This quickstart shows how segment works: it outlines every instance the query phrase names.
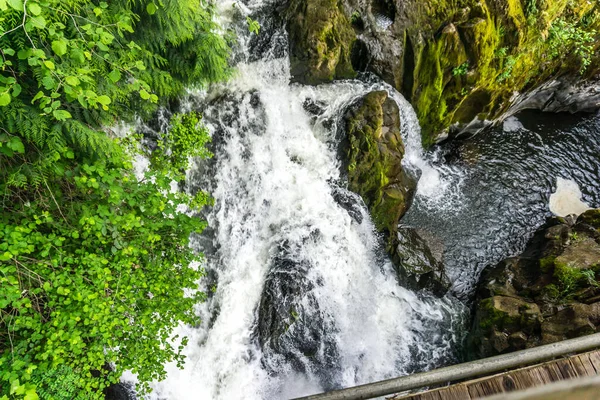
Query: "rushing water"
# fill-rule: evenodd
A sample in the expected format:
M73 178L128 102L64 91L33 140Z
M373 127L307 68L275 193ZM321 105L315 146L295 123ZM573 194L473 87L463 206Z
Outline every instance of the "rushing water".
M600 142L589 133L598 131L600 118L589 118L566 130L559 126L539 124L540 115L527 114L507 122L504 127L465 141L442 146L425 155L420 144L420 128L411 106L395 90L371 77L315 87L291 84L285 34L278 21L265 17L274 5L251 4L241 12L251 12L264 26L259 38L249 36L242 23L234 24L241 38L236 75L228 84L189 97L183 108L201 110L212 135L214 159L198 163L189 175L189 187L209 190L216 203L204 216L211 227L201 236L193 238L194 248L205 253L208 276L200 288L210 294L207 302L197 306L203 321L200 326L179 328L190 340L185 350L187 361L183 371L167 364L168 379L154 385L153 399L280 399L392 377L455 361L463 327L464 305L452 295L439 299L407 290L398 281L362 200L347 190L338 151L341 138L337 128L342 111L358 97L372 90L386 90L399 105L406 148L405 167L419 172L420 179L414 204L401 223L414 226L444 246L444 261L453 282L453 294L466 299L482 268L522 249L527 239L548 214L548 199L559 177L576 181L581 187L585 201L592 206L600 205L598 175Z
M459 190L452 196L437 198L437 207L432 207L428 199L418 197L402 222L416 227L438 237L444 244L444 264L454 284L454 292L464 298L470 294L480 272L485 266L494 264L506 257L520 252L534 232L551 214L549 206L550 194L556 190L558 179L571 181L579 186L585 203L591 207L600 207L600 115L574 116L565 114L555 115L536 112L525 112L506 121L500 126L464 141L456 141L440 146L435 152L438 163L455 172L460 178Z
M338 120L346 105L369 90L387 88L402 110L408 167L428 170L419 145L418 124L410 106L400 95L381 83L353 81L313 87L290 85L289 59L279 47L286 37L267 31L272 45L259 57L251 52L241 52L236 77L226 85L192 97L186 107L201 108L213 137L215 158L208 164L200 164L190 175L191 186L208 188L216 202L206 216L211 229L195 241L195 247L207 255L206 268L210 276L203 289L211 293L210 300L197 308L204 321L200 327L182 327L180 331L190 337L185 369L168 366L168 380L155 385L154 398L180 399L268 399L287 398L391 377L452 361L459 337L454 335L461 320L461 306L449 298L439 299L407 290L399 284L362 200L348 190L340 170ZM307 101L323 109L320 116L311 115L305 108ZM439 181L439 174L432 167L427 175Z

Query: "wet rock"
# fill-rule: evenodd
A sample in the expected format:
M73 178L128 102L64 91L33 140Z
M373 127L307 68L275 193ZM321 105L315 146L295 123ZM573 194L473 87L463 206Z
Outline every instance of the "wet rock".
M267 356L263 358L264 367L272 374L279 374L288 365L298 372L303 373L312 372L320 376L324 388L332 388L338 355L334 340L330 334L334 328L327 325L313 293L314 284L308 277L310 264L301 257L300 250L302 246L286 241L279 245L273 258L272 266L266 279L258 310L256 331L255 332L259 345ZM318 237L318 232L312 233ZM309 236L306 240L312 240Z
M105 400L136 400L135 389L131 383L121 382L110 386L104 390Z
M312 116L317 117L321 115L325 112L326 107L325 103L313 100L314 99L307 98L303 103L303 109Z
M289 37L291 72L294 81L313 85L338 79L352 78L356 75L351 62L352 48L356 39L356 35L347 16L344 14L335 0L291 0L287 13L287 29Z
M353 220L359 224L361 224L363 220L363 216L361 208L362 201L358 195L352 192L350 192L338 186L334 186L332 190L333 198L341 207L345 209Z
M600 5L596 2L566 2L562 0L546 0L535 13L529 9L528 2L512 0L467 0L459 3L446 0L344 0L340 3L327 0L303 0L294 2L290 9L294 18L289 25L293 75L301 82L316 83L352 74L339 74L339 70L372 71L400 91L413 105L421 123L423 144L427 147L449 136L478 132L494 121L500 121L522 109L531 108L552 112L596 111L600 108L598 84L594 78L600 70L600 54L596 51L584 56L574 41L561 43L559 52L551 34L552 28L567 23L566 29L577 27L579 33L594 35L600 28ZM321 24L326 19L331 23Z
M398 221L408 208L414 194L416 183L403 169L401 163L405 152L400 133L400 120L398 107L385 91L377 91L368 94L349 107L344 114L342 128L346 134L345 157L348 175L349 189L361 196L368 207L378 230L387 232L389 237L394 238L396 234Z
M427 290L438 296L444 295L447 291L450 285L448 278L445 273L443 265L435 258L427 244L414 229L407 227L399 227L397 235L398 239L397 244L392 254L392 260L396 269L400 283L406 286L421 290Z
M366 95L348 108L343 117L342 129L345 133L346 140L343 146L344 162L348 175L349 189L360 195L369 209L376 227L386 238L386 249L395 266L400 283L419 290L426 290L441 296L448 290L449 283L441 264L433 255L426 243L414 230L406 228L398 230L399 220L410 206L416 187L416 180L405 172L401 163L405 152L400 133L400 120L398 106L385 91L376 91Z
M600 327L600 217L600 210L589 210L576 219L553 217L536 232L521 255L504 260L494 267L488 267L483 273L479 283L474 306L474 321L469 337L469 358L480 358L597 332ZM499 334L507 335L507 346L497 346Z

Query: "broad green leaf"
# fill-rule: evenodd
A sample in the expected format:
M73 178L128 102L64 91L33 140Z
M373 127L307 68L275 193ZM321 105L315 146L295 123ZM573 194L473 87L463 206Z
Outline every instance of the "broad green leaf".
M17 153L19 153L23 154L25 151L24 146L22 142L18 137L14 136L13 136L7 144L7 146Z
M24 400L39 400L39 397L35 390L36 389L31 389L27 390L23 399Z
M22 0L7 0L8 5L14 9L18 11L23 11L24 7L23 9L24 1Z
M155 14L157 10L157 6L153 3L149 3L146 8L147 11L149 15L151 15Z
M52 42L51 46L54 53L58 55L59 56L66 54L67 50L67 43L66 41L61 39L62 40L57 40Z
M64 121L64 120L72 118L72 116L68 111L64 110L54 110L52 113L55 118L59 121Z
M69 85L74 86L78 86L80 82L80 80L75 76L69 76L65 78L65 80Z
M15 54L15 50L11 48L6 48L2 50L4 51L3 52L8 55L11 56L13 56ZM1 3L4 0L0 0L0 5Z
M27 6L29 13L35 16L36 16L40 15L41 11L41 6L40 8L39 4L33 2L29 2L28 4L27 2Z
M12 96L14 97L18 97L22 90L22 89L21 85L17 84L16 83L13 87L13 91Z
M6 92L0 94L0 106L7 106L11 101L11 97L7 90Z
M46 27L46 22L44 17L40 15L38 16L34 16L29 19L29 20L33 26L39 29L42 29Z
M144 100L148 100L150 98L150 94L145 90L143 89L138 93L140 93L140 97Z
M112 70L108 75L109 79L114 83L118 82L121 78L121 74L119 70Z
M0 10L2 11L6 11L8 9L7 2L6 0L0 0Z
M108 105L111 103L111 99L107 96L106 95L102 95L97 97L96 101L103 105L107 106Z
M51 70L53 70L55 69L55 65L52 61L48 60L47 60L43 62L46 67Z

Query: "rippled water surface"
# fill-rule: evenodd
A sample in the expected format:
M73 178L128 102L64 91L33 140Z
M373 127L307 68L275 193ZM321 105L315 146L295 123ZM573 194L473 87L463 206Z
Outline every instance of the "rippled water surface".
M556 189L557 178L572 180L579 185L585 202L592 207L600 207L600 117L596 115L547 114L530 111L511 118L502 125L466 140L441 145L435 152L436 163L452 170L448 177L454 180L454 188L431 203L428 198L418 197L402 222L427 231L444 242L444 260L456 292L464 297L468 296L480 272L484 267L521 251L533 233L551 214L548 206L550 194Z

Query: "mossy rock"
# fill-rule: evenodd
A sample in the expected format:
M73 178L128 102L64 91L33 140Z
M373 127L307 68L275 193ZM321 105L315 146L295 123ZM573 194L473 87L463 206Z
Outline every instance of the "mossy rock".
M294 81L314 85L325 82L329 82L335 79L352 78L356 75L351 62L351 52L356 39L356 35L349 20L341 10L336 0L292 0L287 13L288 17L287 29L289 33L291 73Z
M400 120L398 107L385 91L376 91L368 94L349 107L344 116L344 127L347 139L346 154L349 189L361 196L369 208L377 229L392 236L396 234L398 221L409 207L416 183L404 171L401 164L405 152L400 133Z
M450 282L446 274L442 263L435 258L431 251L427 242L419 235L415 229L407 227L399 227L397 235L397 242L391 253L391 257L394 264L399 281L403 286L411 288L415 290L426 290L440 297L444 295L448 290L450 286Z
M517 345L522 347L523 337L526 337L526 348L595 332L600 328L600 232L595 228L600 210L590 210L576 219L552 217L534 235L521 255L509 258L492 267L485 269L479 282L475 304L473 325L469 337L468 356L472 358L486 357L518 349ZM513 345L509 345L508 337L513 337Z

